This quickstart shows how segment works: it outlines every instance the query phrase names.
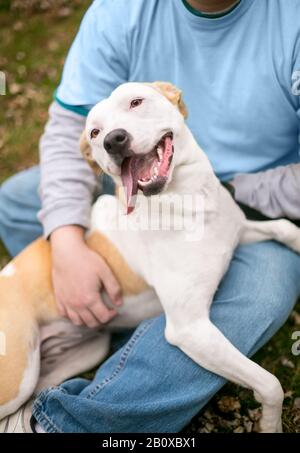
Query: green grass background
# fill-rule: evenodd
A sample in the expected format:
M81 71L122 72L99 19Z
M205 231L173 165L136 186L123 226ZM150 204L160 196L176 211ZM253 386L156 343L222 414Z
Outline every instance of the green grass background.
M8 177L16 172L29 167L38 162L38 142L47 118L47 110L60 77L66 53L78 28L82 16L90 2L89 0L69 1L62 7L59 1L46 11L22 9L10 11L10 0L2 0L0 7L0 69L7 74L7 94L0 97L0 184ZM294 357L291 353L292 342L291 337L293 331L300 330L299 322L293 316L271 341L254 357L260 364L277 375L283 385L286 395L284 406L284 428L286 432L300 432L300 410L299 406L300 388L300 357ZM196 417L186 430L192 431L242 432L244 428L236 428L237 423L228 422L233 419L245 418L249 415L249 411L258 406L250 393L230 383L217 395L204 411ZM220 409L220 402L228 397L232 401L239 401L240 408L226 413ZM0 267L8 260L8 255L0 242ZM300 311L299 304L296 310Z

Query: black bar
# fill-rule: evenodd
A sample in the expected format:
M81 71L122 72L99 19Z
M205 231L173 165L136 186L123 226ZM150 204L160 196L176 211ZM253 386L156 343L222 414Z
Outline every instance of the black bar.
M211 452L217 449L221 452L228 448L232 451L238 451L244 453L248 451L252 453L254 448L261 452L269 449L275 443L277 449L282 448L284 452L290 447L295 444L299 446L299 436L295 434L272 435L256 434L195 434L191 433L171 434L128 434L123 434L3 434L0 438L0 452L18 451L22 452L28 450L35 452L35 451L43 453L48 452L54 453L63 451L70 452L101 452L122 450L128 452L148 451L161 449L164 451L178 449Z

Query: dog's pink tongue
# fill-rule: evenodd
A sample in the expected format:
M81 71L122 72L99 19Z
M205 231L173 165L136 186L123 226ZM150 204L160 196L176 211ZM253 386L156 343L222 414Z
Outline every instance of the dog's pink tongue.
M121 173L122 183L124 188L126 192L127 204L127 214L130 214L134 210L135 204L135 196L138 191L138 177L136 167L136 160L133 156L125 159L122 165L121 169Z

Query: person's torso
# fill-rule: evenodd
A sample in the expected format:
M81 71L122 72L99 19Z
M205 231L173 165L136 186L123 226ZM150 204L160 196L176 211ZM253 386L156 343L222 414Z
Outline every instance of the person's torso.
M292 94L292 74L295 61L295 47L300 29L300 2L296 0L243 0L231 13L218 19L209 19L198 17L188 10L181 0L149 0L145 2L130 0L135 4L130 15L130 36L131 44L129 76L130 81L146 81L163 80L172 82L181 89L189 111L188 123L196 139L207 154L218 176L225 180L240 172L252 172L299 161L299 119L296 115L300 100Z

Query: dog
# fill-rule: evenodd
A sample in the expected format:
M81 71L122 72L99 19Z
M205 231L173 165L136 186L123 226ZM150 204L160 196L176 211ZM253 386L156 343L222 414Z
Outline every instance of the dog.
M231 261L235 248L240 244L275 239L300 254L300 230L286 219L257 222L248 220L228 192L216 177L206 155L196 142L185 122L187 111L180 91L170 83L155 82L151 83L127 83L120 86L106 99L97 104L89 113L81 143L82 152L94 170L99 173L103 171L112 177L117 187L122 188L118 196L102 195L93 206L90 229L86 234L86 244L105 259L119 281L124 297L124 305L115 319L101 329L107 331L135 326L141 321L164 311L166 316L165 338L169 343L178 347L199 365L233 382L253 390L255 397L262 405L260 432L280 432L283 391L277 378L239 352L209 320L210 306L217 288ZM6 354L0 357L0 419L17 410L32 394L37 384L40 366L40 333L42 326L53 325L62 321L56 306L51 277L51 250L49 242L41 238L28 247L7 265L0 274L0 330L6 342ZM181 202L187 196L191 198L189 203ZM166 227L165 220L173 219ZM161 218L164 209L167 215Z

